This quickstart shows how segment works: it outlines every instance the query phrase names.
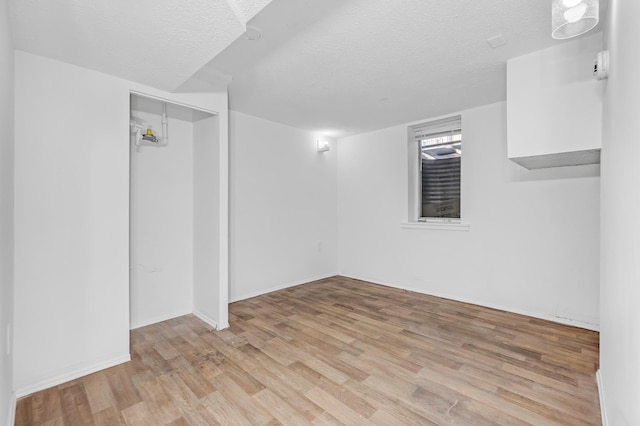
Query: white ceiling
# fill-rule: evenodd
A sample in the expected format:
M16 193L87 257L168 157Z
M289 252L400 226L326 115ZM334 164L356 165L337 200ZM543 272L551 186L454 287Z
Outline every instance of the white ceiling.
M15 48L32 53L56 59L169 91L173 90L182 84L204 65L244 33L246 22L268 4L271 0L74 0L9 0L11 14Z
M506 60L559 43L551 38L551 0L275 0L248 24L262 29L262 39L252 42L241 37L209 63L202 72L216 72L234 77L229 87L231 109L304 129L342 136L441 115L506 99ZM508 44L496 49L490 48L487 39L501 33ZM606 8L606 0L601 0L601 16Z
M559 43L551 38L550 21L551 0L146 0L127 1L47 0L10 0L15 48L57 59L170 91L197 91L218 90L229 84L231 109L311 131L324 131L329 136L342 136L449 113L505 99L506 60ZM260 28L263 36L255 42L241 37L247 24ZM486 40L501 33L507 44L496 49L490 47ZM601 23L604 19L607 0L601 0Z

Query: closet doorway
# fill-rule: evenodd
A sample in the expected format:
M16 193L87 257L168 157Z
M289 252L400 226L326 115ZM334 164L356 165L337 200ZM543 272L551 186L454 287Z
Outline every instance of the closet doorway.
M195 314L216 328L222 306L220 302L219 188L219 116L213 112L137 93L130 94L130 329L136 328L191 313Z

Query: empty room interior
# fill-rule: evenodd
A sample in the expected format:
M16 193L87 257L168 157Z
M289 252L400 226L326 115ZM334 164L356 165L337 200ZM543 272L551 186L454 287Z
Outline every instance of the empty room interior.
M640 3L636 0L259 0L157 1L0 0L0 424L14 425L241 425L366 424L389 425L640 425L640 126Z

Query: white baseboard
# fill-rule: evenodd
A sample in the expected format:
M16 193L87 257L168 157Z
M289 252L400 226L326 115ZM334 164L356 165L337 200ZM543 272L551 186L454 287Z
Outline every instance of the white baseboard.
M222 330L229 327L229 323L228 322L223 324L217 324L217 321L216 321L206 314L203 313L197 310L193 310L193 314L204 322L211 326L213 328L217 330Z
M428 291L421 289L387 283L365 277L361 277L349 275L341 275L349 278L356 279L394 288L400 289L447 299L476 305L498 310L505 311L544 320L594 331L599 331L599 325L561 317L533 312L484 302L468 298L460 297L454 295Z
M230 297L229 302L230 303L248 299L276 291L285 289L291 287L333 277L337 275L337 273L332 273L334 274L320 276L296 281L280 285L238 296Z
M189 309L184 311L179 311L163 315L148 319L143 320L136 323L130 323L130 330L132 330L153 324L176 318L182 316L187 315L192 313Z
M601 420L603 426L608 426L608 422L606 408L604 392L602 377L600 368L596 373L596 378L599 396L599 400L601 411Z
M92 365L72 370L24 387L15 391L15 398L20 398L42 390L50 388L67 382L122 363L130 361L130 354L125 354L111 359L96 363Z
M11 399L9 408L8 419L7 425L13 425L15 424L15 420L16 408L17 398L15 393L11 393Z

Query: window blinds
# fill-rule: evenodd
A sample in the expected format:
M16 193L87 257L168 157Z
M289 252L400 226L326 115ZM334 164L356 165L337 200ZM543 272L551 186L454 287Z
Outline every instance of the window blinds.
M420 154L420 177L419 181L421 202L420 218L460 218L460 195L461 159L460 151L453 155L445 155L439 158L436 154L440 148L451 148L447 152L451 152L453 146L460 147L461 142L452 142L453 137L447 140L446 136L461 135L461 119L460 116L433 122L414 128L414 139L417 143L417 148ZM427 152L431 152L435 155L428 155ZM431 143L426 141L436 139Z

